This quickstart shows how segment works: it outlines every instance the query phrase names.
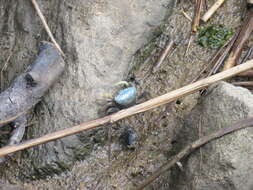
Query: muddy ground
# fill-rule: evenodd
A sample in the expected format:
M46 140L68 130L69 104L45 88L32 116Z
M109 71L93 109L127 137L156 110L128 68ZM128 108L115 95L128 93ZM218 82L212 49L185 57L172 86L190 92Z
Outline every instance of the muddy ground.
M133 188L169 159L175 150L173 150L173 143L177 143L175 138L178 131L181 129L184 116L189 113L197 101L198 94L195 94L179 100L174 104L161 107L123 120L106 128L102 136L104 138L100 144L96 144L88 155L83 160L76 162L74 166L65 172L38 180L32 180L33 176L26 177L30 174L26 166L29 166L29 161L26 160L26 154L24 154L16 160L14 159L2 168L1 176L3 180L13 184L20 184L33 189L111 189L129 189ZM138 94L147 94L140 101L161 95L167 92L178 88L190 83L198 74L201 69L205 66L216 51L200 47L196 43L194 39L186 55L185 54L190 36L191 22L183 16L180 10L184 10L190 17L193 17L194 5L191 1L178 1L171 14L167 16L163 22L152 34L148 43L137 51L133 56L131 65L131 69L125 80L132 81L136 86L138 90ZM241 23L244 10L244 0L230 0L225 3L208 23L223 24L227 27L235 30ZM158 53L150 57L151 52L155 50L159 52L157 45L162 35L167 35L174 39L177 45L175 50L163 63L156 73L150 73L157 57ZM138 147L134 150L127 150L120 142L120 136L123 130L127 126L131 126L139 133L140 139ZM168 189L171 183L177 183L174 181L170 181L170 171L168 171L147 189ZM16 70L9 66L8 73L15 75ZM108 128L112 137L110 141L107 139ZM214 3L214 0L208 1L208 7ZM7 51L4 57L8 57L9 53ZM111 147L111 155L109 156L109 147ZM8 75L11 81L12 77ZM28 57L26 61L30 61Z

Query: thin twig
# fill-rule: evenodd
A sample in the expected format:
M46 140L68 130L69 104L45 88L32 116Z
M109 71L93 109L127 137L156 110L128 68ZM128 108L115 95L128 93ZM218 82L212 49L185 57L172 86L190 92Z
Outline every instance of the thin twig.
M63 55L61 56L65 56L65 55L62 50L58 43L56 41L48 25L44 16L41 11L37 2L35 1L37 0L31 0L32 3L34 7L42 22L44 27L50 38L56 47L60 52Z
M239 64L241 64L248 60L249 58L252 54L253 50L253 46L250 48L249 49L246 54L243 58Z
M239 64L243 64L245 62L251 57L253 50L253 45L247 52L246 54L240 62ZM253 70L250 70L243 73L241 73L237 76L242 77L253 77Z
M232 84L236 86L250 87L253 87L253 81L242 81L240 82L233 82Z
M200 23L200 16L203 3L203 0L196 0L195 7L194 20L193 18L192 31L194 33L196 33L199 25Z
M173 40L169 40L169 41L166 45L165 49L162 51L161 55L160 55L158 60L153 68L153 72L156 72L164 61L166 57L170 54L174 46L175 45Z
M185 52L184 56L185 58L188 54L188 52L189 50L194 37L192 33L191 32L190 37L188 43L187 48Z
M243 49L244 45L247 41L253 30L253 9L250 9L245 23L244 24L234 45L232 50L226 62L225 63L223 70L226 70L236 65L239 59Z
M1 89L0 90L3 90L4 86L4 81L3 83L4 78L3 74L5 70L6 70L9 63L10 59L13 54L13 52L11 52L8 57L6 61L5 62L4 66L2 67L0 75Z
M195 150L200 147L212 141L230 133L253 126L253 117L247 119L239 121L235 123L230 127L221 129L209 135L203 137L194 142L187 146L167 163L162 166L152 175L145 180L141 185L134 189L138 190L141 190L145 188L162 174L166 171L170 169L172 167L183 158L187 156Z
M226 0L217 0L210 9L206 12L202 18L203 21L206 22L207 22L216 11L225 1Z
M209 10L208 9L208 7L207 0L204 0L203 4L204 4L205 11Z
M184 17L185 15L185 18L189 20L191 23L192 21L191 17L184 11L182 10L179 12L181 12Z
M218 59L216 63L207 76L210 76L216 73L217 73L217 72L224 61L225 59L228 55L234 45L234 44L238 37L239 33L240 32L236 32L231 39L227 46L224 50L221 55Z
M223 62L231 49L234 43L238 36L239 32L236 32L231 38L231 39L226 42L217 52L205 67L201 71L197 77L192 81L192 83L198 80L206 71L207 74L207 70L210 65L214 65L209 73L204 77L211 76L213 74L215 74L217 70Z
M176 100L180 98L198 91L205 88L210 85L219 81L227 79L253 68L253 59L243 64L237 66L230 69L211 76L207 78L200 80L192 84L187 85L183 87L158 97L149 100L145 102L123 110L108 116L94 120L85 122L79 125L48 134L41 137L30 140L17 145L7 146L0 149L0 157L4 156L8 154L12 153L29 148L52 141L84 131L96 128L107 123L112 123L120 120L134 115L140 113L153 109L160 106Z
M243 77L253 77L253 70L251 70L241 73L240 73L236 76Z

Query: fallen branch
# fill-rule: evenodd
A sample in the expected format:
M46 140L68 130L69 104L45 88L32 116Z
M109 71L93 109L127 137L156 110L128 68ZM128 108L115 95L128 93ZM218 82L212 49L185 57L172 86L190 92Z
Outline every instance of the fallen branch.
M239 74L253 68L253 59L241 65L239 65L228 70L198 81L158 97L152 99L145 102L123 110L108 116L94 120L85 122L79 125L55 132L46 135L38 138L27 141L17 145L7 146L0 149L0 157L15 152L49 142L58 139L78 133L91 129L96 128L104 124L108 123L112 123L117 121L139 113L144 112L176 100L187 95L191 94L208 86L219 81L224 80L231 77Z
M58 43L56 41L48 25L44 16L41 11L37 2L35 1L37 0L31 0L32 3L34 7L42 22L44 27L50 38L55 45L58 50L59 50L63 57L64 55L65 57L65 55L62 50Z
M141 185L134 189L139 190L143 189L146 187L150 184L162 174L166 171L170 169L172 167L183 158L184 158L194 151L198 148L212 141L230 133L253 126L253 117L247 119L239 121L234 124L232 124L232 127L226 128L221 129L209 135L207 135L201 138L187 146L167 163L162 166L142 183Z
M242 52L244 46L247 41L253 30L253 8L250 8L249 11L247 18L241 30L237 39L229 56L226 62L225 63L223 70L227 70L227 69L231 68L236 65L239 59Z
M195 5L195 10L194 17L192 25L192 32L195 33L197 32L198 27L200 23L200 19L201 15L200 17L202 7L203 5L203 0L196 0Z
M211 17L217 10L225 1L226 0L217 0L210 9L206 12L202 18L203 21L206 22L211 18Z
M45 43L41 46L41 50L34 64L31 65L26 72L15 79L13 83L10 87L0 94L0 127L15 120L29 111L33 106L39 102L41 98L44 94L50 87L60 75L64 69L64 62L61 56L58 51L53 44L49 43Z

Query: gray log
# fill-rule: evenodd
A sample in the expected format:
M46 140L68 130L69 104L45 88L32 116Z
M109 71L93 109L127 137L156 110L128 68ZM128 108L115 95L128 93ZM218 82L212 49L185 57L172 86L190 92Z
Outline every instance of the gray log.
M20 116L25 114L30 109L39 102L41 98L50 87L59 77L62 73L64 69L64 61L59 52L52 43L43 43L40 48L40 52L37 58L34 63L29 67L25 73L16 78L10 87L2 93L0 95L0 124L1 126L10 122L16 119Z

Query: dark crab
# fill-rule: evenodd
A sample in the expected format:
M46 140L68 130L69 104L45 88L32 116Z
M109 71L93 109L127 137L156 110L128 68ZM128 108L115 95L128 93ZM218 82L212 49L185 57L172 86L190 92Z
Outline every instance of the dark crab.
M134 150L138 145L139 140L139 136L135 129L131 127L127 126L129 127L126 127L124 131L121 135L120 137L122 144L128 148L129 149Z

